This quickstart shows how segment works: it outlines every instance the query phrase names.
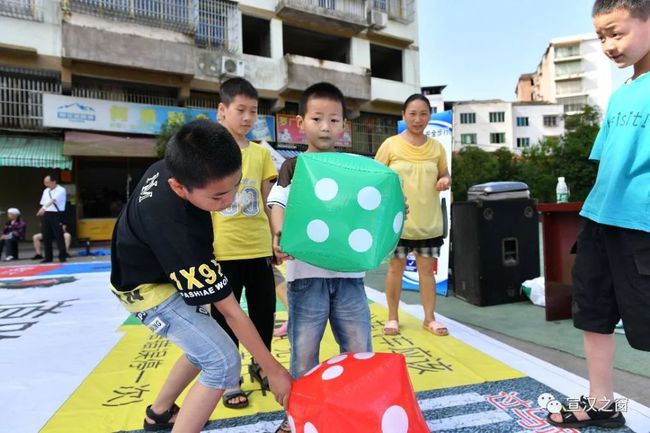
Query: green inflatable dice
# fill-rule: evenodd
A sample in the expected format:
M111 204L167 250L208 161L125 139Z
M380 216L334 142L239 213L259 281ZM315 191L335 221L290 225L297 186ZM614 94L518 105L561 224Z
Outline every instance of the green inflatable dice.
M285 218L280 245L283 251L303 261L322 268L344 272L358 272L374 269L395 249L402 231L405 211L404 197L398 175L392 170L370 158L351 154L326 152L301 154L298 158L285 213Z

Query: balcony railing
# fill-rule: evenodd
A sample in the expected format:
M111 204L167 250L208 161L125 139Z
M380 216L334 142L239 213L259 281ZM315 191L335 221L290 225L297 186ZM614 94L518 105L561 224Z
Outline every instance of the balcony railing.
M233 52L237 51L239 36L239 20L236 16L239 12L236 2L227 0L67 0L67 6L71 12L100 16L149 26L162 28L186 34L194 37L197 45L202 47L215 49L220 48Z
M388 17L394 20L406 23L410 23L414 21L415 17L415 0L371 0L372 8L387 13Z
M173 88L167 88L154 86L136 85L128 83L94 79L89 79L81 77L73 80L71 92L71 96L96 99L153 105L174 106L178 106L178 100L176 96L177 90Z
M43 21L43 0L0 0L0 15L7 16L15 18L38 21Z
M32 130L43 129L43 118L42 97L43 93L61 93L60 76L56 73L0 66L0 127L11 129L25 129Z
M353 21L365 22L367 20L366 7L366 2L363 0L282 0L282 3L287 6L312 11L317 14L331 16L335 18L346 19Z

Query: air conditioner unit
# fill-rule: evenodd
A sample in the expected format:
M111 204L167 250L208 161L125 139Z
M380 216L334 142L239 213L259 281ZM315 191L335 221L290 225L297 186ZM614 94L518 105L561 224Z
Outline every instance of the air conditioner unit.
M221 58L221 62L220 77L243 77L245 74L245 61L232 57L224 56Z
M387 22L388 18L387 13L379 10L372 10L372 9L368 11L368 20L370 27L378 30L386 27Z

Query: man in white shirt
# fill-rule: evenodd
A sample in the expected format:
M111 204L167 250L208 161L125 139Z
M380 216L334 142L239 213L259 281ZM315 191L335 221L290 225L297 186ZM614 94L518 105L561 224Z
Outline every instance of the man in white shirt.
M41 207L37 213L37 216L42 216L42 235L44 254L44 258L40 263L48 263L53 261L53 249L52 240L55 239L59 253L59 262L65 262L67 258L62 225L64 221L64 216L66 201L66 191L62 186L58 185L56 176L51 174L44 177L44 183L45 188L40 201Z

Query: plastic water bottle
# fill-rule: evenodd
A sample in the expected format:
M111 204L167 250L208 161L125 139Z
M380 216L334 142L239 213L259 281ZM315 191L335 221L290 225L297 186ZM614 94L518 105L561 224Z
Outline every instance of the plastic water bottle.
M564 177L558 177L558 182L556 188L556 203L567 203L569 200L569 190Z

